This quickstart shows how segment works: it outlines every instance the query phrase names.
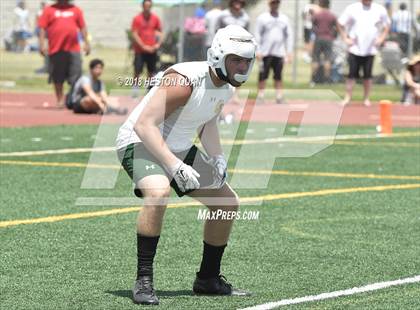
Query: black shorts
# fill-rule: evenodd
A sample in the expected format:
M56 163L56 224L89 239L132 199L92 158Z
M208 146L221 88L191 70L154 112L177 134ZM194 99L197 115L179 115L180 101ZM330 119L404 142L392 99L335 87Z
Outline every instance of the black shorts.
M52 82L56 84L61 84L67 81L70 85L74 84L81 75L82 71L82 63L81 56L79 52L70 52L60 51L49 56L49 82Z
M269 75L270 68L272 68L274 73L274 80L279 81L283 80L282 79L282 75L284 59L281 57L271 56L267 56L263 58L263 66L262 71L259 72L259 81L263 81L267 79Z
M310 42L312 37L312 29L306 28L304 28L304 41L306 44Z
M359 72L361 67L362 69L363 67L363 78L366 79L371 79L372 77L372 72L374 60L374 56L373 55L367 56L359 56L349 53L348 58L349 69L349 73L348 78L351 79L356 79L360 78Z
M135 184L146 176L153 175L164 175L168 177L171 186L179 197L181 197L193 191L182 192L178 187L177 183L167 173L163 166L146 148L142 142L128 145L125 149L121 149L117 151L118 157L124 169ZM214 167L208 163L208 156L199 150L196 146L193 146L189 149L179 153L173 153L186 164L191 166L201 175L198 179L201 189L210 186L214 181ZM143 196L141 190L135 187L134 194L138 197L142 198Z
M317 63L321 63L321 57L323 54L324 60L325 61L332 62L332 58L333 54L332 52L333 42L329 40L320 39L316 39L314 45L314 47L312 55L312 60Z
M147 70L149 74L150 75L154 75L156 72L156 66L159 59L157 53L150 54L144 53L137 53L135 54L134 63L134 70L135 76L136 76L140 75L143 71L144 64L145 62L147 66Z

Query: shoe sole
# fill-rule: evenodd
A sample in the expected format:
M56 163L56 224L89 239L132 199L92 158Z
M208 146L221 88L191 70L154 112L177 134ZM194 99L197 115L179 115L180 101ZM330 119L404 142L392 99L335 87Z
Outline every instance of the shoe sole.
M200 293L192 291L195 296L209 296L220 297L224 296L243 297L247 297L252 296L252 293L248 292L241 293L237 292L234 292L230 294L220 294Z

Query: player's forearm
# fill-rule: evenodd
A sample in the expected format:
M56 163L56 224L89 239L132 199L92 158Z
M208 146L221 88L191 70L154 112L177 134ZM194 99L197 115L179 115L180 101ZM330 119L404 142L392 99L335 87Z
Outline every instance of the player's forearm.
M41 49L45 46L46 36L46 32L44 28L40 28L39 37L39 46Z
M163 40L163 35L161 31L157 31L156 33L157 39L157 44L160 46L162 44Z
M389 33L390 29L390 27L389 26L385 26L379 38L381 42L385 41L385 40L387 37Z
M87 28L85 27L84 26L81 30L82 37L85 43L87 44L89 43L88 36Z
M337 24L337 26L338 32L339 32L342 39L344 42L348 37L348 35L345 29L343 28L345 27L339 24Z
M161 163L166 167L171 167L179 161L179 160L169 149L161 134L160 129L156 126L152 124L136 124L134 128L135 131L145 146L158 160Z
M132 32L132 33L134 41L142 48L146 47L145 46L144 42L143 42L135 31Z
M223 154L223 150L220 141L220 137L217 125L214 121L211 122L207 124L206 124L200 134L200 140L206 152L209 156L213 156Z
M415 89L419 87L420 85L420 84L415 82L412 77L412 75L408 72L406 72L405 79L405 81L408 87Z

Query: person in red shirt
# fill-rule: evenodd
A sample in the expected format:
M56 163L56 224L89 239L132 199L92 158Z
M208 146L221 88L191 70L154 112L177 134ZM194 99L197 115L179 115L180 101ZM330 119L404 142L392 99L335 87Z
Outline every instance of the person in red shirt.
M87 56L90 52L90 48L87 31L83 14L80 8L74 5L69 3L69 0L57 0L55 4L45 7L39 21L40 34L39 39L40 53L44 56L48 54L50 62L49 75L49 82L53 81L57 102L59 108L64 107L64 101L63 85L66 80L72 86L80 76L82 71L80 50L80 46L78 38L78 32L82 34L84 42L84 49ZM48 49L46 45L46 34L48 34Z
M315 38L312 57L312 77L311 82L315 83L317 80L316 75L321 63L323 63L325 82L331 82L330 74L331 70L331 65L333 61L333 45L338 29L336 16L330 11L330 0L320 0L319 3L320 8L313 16L312 21ZM321 57L323 57L323 62L321 58Z
M156 73L156 64L158 60L157 50L160 48L162 41L161 22L158 16L151 12L152 4L152 0L144 0L142 5L143 9L141 13L134 17L131 29L134 43L133 46L135 55L134 62L134 76L137 77L142 73L144 64L145 62L147 66L148 76L151 77Z

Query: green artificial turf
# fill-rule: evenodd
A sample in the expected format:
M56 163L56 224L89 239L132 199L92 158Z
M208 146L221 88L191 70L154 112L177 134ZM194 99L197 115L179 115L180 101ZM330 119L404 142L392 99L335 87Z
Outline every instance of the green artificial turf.
M244 204L240 210L259 212L258 220L240 220L236 222L222 263L222 273L236 286L253 291L252 297L198 297L191 294L191 286L201 258L203 221L197 219L199 206L168 208L155 263L155 286L161 302L159 309L236 309L274 301L324 293L420 275L420 217L420 189L395 189L379 188L374 191L333 194L314 196L313 192L330 189L377 187L420 183L407 177L420 177L419 134L407 137L352 139L353 145L335 144L308 158L276 158L273 169L291 172L323 172L366 175L361 177L339 176L272 175L266 188L237 188L240 197L266 196L266 201L259 205ZM136 246L135 223L137 212L78 219L64 219L49 223L30 223L0 228L0 309L139 309L130 299L136 265ZM86 170L82 167L41 166L36 163L88 163L91 153L75 153L62 155L2 156L0 160L0 222L89 212L141 206L141 199L136 204L106 205L77 205L79 197L133 198L130 181L123 171L111 170L119 174L114 189L81 189ZM98 133L97 126L78 126L1 129L0 152L10 152L93 147ZM416 309L420 307L420 283L415 283L361 294L290 306L289 309ZM267 161L265 155L276 150L272 144L260 144L255 149L235 146L230 164L237 162L236 156L243 156L249 164L243 169L257 169ZM274 138L281 134L265 130L278 124L253 125L254 133L246 137L256 140L269 137ZM340 127L338 134L374 134L372 127ZM228 126L222 126L222 138L243 137L244 131L237 134ZM308 192L307 196L294 198L289 195L278 199L269 195ZM383 175L399 175L402 179L368 178L366 174ZM257 176L242 174L241 180L249 179L250 185ZM417 133L418 129L399 128L395 131ZM20 165L6 161L27 161L33 165ZM118 127L108 126L106 131L111 135ZM294 134L292 128L287 127L286 133ZM111 146L106 139L99 144ZM36 136L42 141L32 141Z

